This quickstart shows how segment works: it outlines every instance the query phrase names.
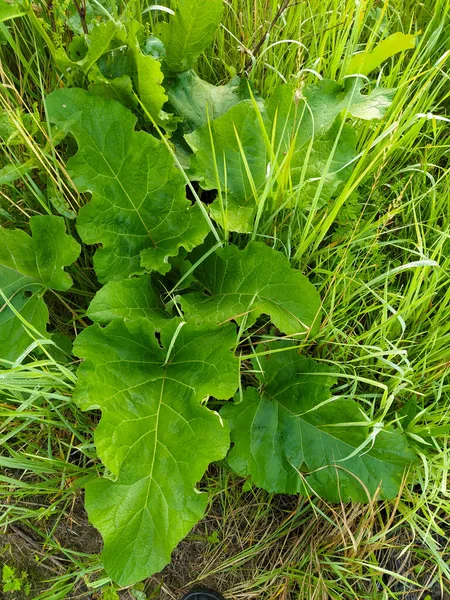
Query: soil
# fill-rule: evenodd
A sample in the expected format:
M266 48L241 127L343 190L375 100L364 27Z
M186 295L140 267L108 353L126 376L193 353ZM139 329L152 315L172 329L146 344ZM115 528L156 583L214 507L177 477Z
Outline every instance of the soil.
M14 569L17 576L25 574L22 590L4 594L5 600L31 600L51 587L50 580L66 572L70 561L65 557L63 552L56 551L45 547L42 536L22 524L18 525L13 524L8 527L6 533L0 533L0 567L6 564ZM65 514L63 519L58 520L54 517L36 524L44 535L53 531L52 539L59 547L77 552L81 552L89 554L98 554L102 547L102 541L99 532L89 524L83 505L83 498L80 494L75 496L73 504ZM82 597L86 598L95 597L87 594L88 590L84 583L80 582L75 588L73 593L66 596L68 600ZM28 583L30 587L30 592L27 596L25 588ZM38 500L35 505L40 506Z
M0 534L0 562L1 566L7 565L13 568L17 577L25 577L23 584L24 588L29 583L32 593L36 594L46 589L47 585L46 580L59 574L61 566L53 564L51 560L39 561L39 557L40 547L30 539L25 539L22 534L12 526L7 534ZM10 598L16 600L29 600L30 595L26 596L25 589L18 591L3 594L5 598Z
M258 529L253 530L244 505L236 508L225 527L223 521L223 507L213 505L208 514L177 547L172 556L172 563L159 574L149 579L145 585L145 597L163 600L179 600L190 587L199 585L221 591L229 600L264 600L275 597L269 575L266 594L258 590L252 591L251 584L254 574L280 567L281 557L289 555L303 532L294 528L266 553L256 552L246 560L236 559L246 549L252 548L278 527L295 508L298 501L295 497L280 497L279 514L273 504L267 516L267 522L261 521ZM7 564L15 569L17 576L26 573L25 582L29 583L31 590L28 596L24 590L0 594L6 600L32 600L52 586L50 580L66 572L69 562L63 553L54 548L43 548L41 536L23 526L12 524L6 533L0 535L0 565ZM100 553L102 547L101 536L88 522L83 506L83 496L79 494L63 518L58 522L53 518L36 525L48 533L54 528L53 539L60 548L94 555ZM437 584L427 586L426 578L431 572L426 569L421 582L423 586L420 592L408 588L398 581L384 580L386 587L403 600L450 600L450 595L442 591ZM409 578L414 578L415 567L412 563L410 554L401 551L396 543L396 549L379 556L380 566ZM81 577L70 592L57 598L99 600L99 594L88 589ZM300 600L309 596L306 590L281 590L278 597L284 600ZM120 600L131 600L137 598L129 589L119 592ZM406 533L404 541L406 548L410 540ZM54 600L50 594L47 600Z

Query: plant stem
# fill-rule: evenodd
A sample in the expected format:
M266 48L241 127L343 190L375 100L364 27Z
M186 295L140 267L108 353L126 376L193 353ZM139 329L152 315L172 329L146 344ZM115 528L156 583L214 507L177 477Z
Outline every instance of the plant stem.
M290 0L285 0L280 6L277 11L275 16L269 25L269 26L257 44L252 52L252 56L248 60L244 68L244 72L248 75L252 69L254 63L254 59L260 50L268 36L271 31L280 17L283 13L289 6Z

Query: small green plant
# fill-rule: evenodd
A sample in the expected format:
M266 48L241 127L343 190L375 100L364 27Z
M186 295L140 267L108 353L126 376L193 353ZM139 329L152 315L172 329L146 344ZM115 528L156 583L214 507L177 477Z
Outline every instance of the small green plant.
M216 529L212 533L207 536L207 541L211 544L217 544L220 542L220 538L219 533Z
M102 588L101 600L119 600L119 596L117 592L113 586L109 586L103 589Z
M30 585L28 582L28 576L26 572L23 572L19 575L14 567L12 567L5 563L2 569L2 585L3 593L6 594L12 593L18 591L23 591L27 597L30 593Z

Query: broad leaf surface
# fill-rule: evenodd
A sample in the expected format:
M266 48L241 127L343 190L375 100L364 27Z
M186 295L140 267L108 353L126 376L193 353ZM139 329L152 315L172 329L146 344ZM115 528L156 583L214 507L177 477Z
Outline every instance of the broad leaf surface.
M165 113L162 108L167 99L162 83L164 78L159 61L142 53L139 41L143 32L142 25L135 21L129 21L126 26L112 21L108 21L94 26L89 34L83 35L74 39L68 49L69 55L62 49L58 49L58 62L63 66L82 70L88 77L94 92L119 101L129 108L136 104L134 90L138 95L147 113L159 124L166 125L170 116Z
M365 52L359 53L352 57L347 69L347 74L359 74L366 75L378 67L387 59L401 52L415 47L415 34L405 34L401 32L397 32L392 34L375 46L372 52Z
M298 146L291 156L289 163L289 175L293 188L301 191L301 206L309 209L314 203L317 208L322 208L333 196L340 186L346 182L352 170L352 162L356 154L356 133L349 125L342 126L337 120L332 126L311 145ZM298 199L285 201L286 208L294 206ZM338 148L334 147L338 138Z
M104 541L103 562L109 575L121 585L129 585L161 570L170 560L170 552L203 515L208 497L194 488L210 462L223 458L229 447L228 429L219 416L200 403L208 394L223 399L228 398L237 390L239 379L239 363L230 350L235 342L235 328L231 325L220 328L199 328L188 323L181 327L179 319L170 320L162 329L160 343L155 336L155 329L146 319L141 318L129 323L116 319L104 329L94 324L77 338L74 353L86 359L78 371L79 377L75 398L83 409L101 408L102 418L95 435L98 454L107 468L116 476L115 480L104 477L91 482L86 486L86 505L91 522L101 531Z
M202 80L194 71L190 70L178 74L173 78L167 91L169 101L175 110L183 119L183 127L187 130L193 130L208 122L218 118L233 106L241 101L250 97L247 81L236 76L225 85L216 86Z
M296 351L287 350L252 362L261 384L260 390L251 387L246 389L241 402L227 405L222 409L221 414L230 424L233 446L228 457L229 464L238 474L251 477L254 484L271 492L286 493L306 492L312 489L322 497L332 502L349 501L367 502L379 491L379 498L393 498L398 492L404 472L414 459L404 436L395 430L389 429L378 432L374 443L366 443L371 432L367 418L354 400L338 400L326 402L331 395L329 390L335 379L329 373L331 368L298 355Z
M77 259L81 248L72 237L66 234L64 221L61 217L51 216L35 216L30 219L31 236L24 231L0 228L0 290L23 319L32 325L43 337L47 337L46 326L48 319L48 311L42 297L47 287L63 292L72 286L71 277L64 271L64 267L69 265ZM28 347L33 340L25 330L20 319L2 298L0 302L2 306L0 313L0 358L13 361Z
M223 0L210 0L206 2L202 0L178 0L176 14L170 18L169 25L165 29L162 37L166 48L165 62L168 70L174 72L185 71L191 67L200 55L209 45L212 41L216 30L222 18L223 12Z
M27 12L27 6L25 2L19 2L9 3L4 0L0 0L0 23L5 21L19 17L25 15Z
M138 103L133 92L133 84L130 76L126 74L121 75L110 79L104 76L96 64L91 70L89 74L89 79L90 83L88 88L91 93L120 102L126 107L130 109L137 109Z
M246 249L241 251L235 246L229 246L218 250L201 263L195 272L195 276L210 295L199 293L190 293L181 298L181 305L191 320L195 319L198 323L210 322L221 323L232 319L241 323L244 318L246 327L250 327L261 314L270 315L272 321L281 332L290 335L297 335L303 338L316 332L319 326L320 298L313 285L297 270L291 268L288 259L281 253L259 242L251 242Z
M364 86L364 81L360 78L353 78L355 79L346 80L345 87L346 92L344 96L343 105L344 111L346 108L351 116L365 120L380 119L385 115L393 100L396 90L389 88L381 88L377 87L368 93L360 93Z
M142 276L116 282L110 282L100 289L91 302L87 311L87 316L93 321L105 325L115 318L119 318L131 321L144 316L158 329L169 319L169 315L165 311L158 294L153 287L150 275Z
M211 215L229 231L251 232L253 219L258 200L252 190L260 191L265 183L269 157L260 128L256 110L251 101L247 100L235 105L223 115L212 122L204 125L184 137L195 154L191 159L192 172L204 190L221 189L225 196L224 206L217 200L211 205ZM242 146L245 156L245 161L241 151Z
M137 22L131 22L128 27L128 35L127 42L134 58L134 75L135 85L140 99L147 113L159 124L164 126L169 122L170 116L161 109L168 99L163 88L162 83L164 78L159 61L150 55L143 54L140 48L138 37L139 31L141 27Z
M342 111L348 111L350 115L367 120L382 118L392 101L394 89L378 88L366 94L361 93L364 87L364 79L357 77L346 79L343 86L331 80L323 80L318 84L306 86L302 91L292 84L286 84L278 87L266 103L268 117L270 122L276 121L276 139L278 143L287 143L295 136L296 149L310 143L311 138L317 137L330 128Z
M22 178L30 172L33 168L35 166L31 160L26 163L21 164L19 163L10 163L6 165L0 169L0 185L9 185L13 184L17 180Z
M78 143L78 153L67 162L68 169L79 191L92 193L92 200L80 210L77 220L77 230L85 244L101 244L94 257L94 265L100 282L118 280L152 270L164 273L170 269L168 258L177 254L180 247L190 250L203 241L208 229L198 206L192 207L185 196L184 178L173 165L173 158L164 144L145 132L134 130L136 119L125 107L114 101L96 96L79 89L53 91L47 99L48 118L63 130L72 133Z
M317 85L307 87L302 91L290 84L280 86L262 108L261 102L256 108L252 101L244 101L232 107L224 114L209 124L204 124L185 137L194 153L191 163L193 173L204 189L221 189L223 196L211 205L211 215L230 231L251 232L256 210L267 183L269 167L276 171L273 160L290 180L279 181L291 191L293 200L288 200L282 195L278 201L289 207L298 202L304 207L309 207L313 201L319 208L329 201L349 176L356 153L356 134L349 125L342 125L338 117L342 113L365 119L381 118L392 101L393 90L375 90L368 94L361 94L362 83L360 78L351 78L344 87L325 79ZM270 152L267 141L274 139Z
M139 105L138 98L142 103L146 111L157 124L167 127L170 116L161 109L167 100L162 84L163 78L159 62L150 56L146 56L140 52L139 47L135 47L132 51L127 52L115 59L103 56L100 62L102 69L95 64L88 74L90 83L89 90L94 94L115 100L121 103L127 108L136 110ZM105 76L104 72L106 72L109 76ZM114 51L108 54L113 55ZM114 64L115 60L119 64Z
M167 99L162 85L163 77L159 61L151 56L146 56L136 49L135 53L136 75L137 87L140 99L146 110L156 121L159 124L169 120L169 115L163 112L162 108Z

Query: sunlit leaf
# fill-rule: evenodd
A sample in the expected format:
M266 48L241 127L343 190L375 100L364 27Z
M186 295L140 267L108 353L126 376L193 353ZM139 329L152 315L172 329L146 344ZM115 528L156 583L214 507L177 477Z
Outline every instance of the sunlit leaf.
M105 324L116 318L132 321L140 317L146 317L158 330L170 316L165 311L159 296L152 285L152 281L149 275L129 279L110 282L101 288L89 305L87 315L92 321Z
M92 325L77 338L74 353L86 359L78 372L79 378L75 398L83 409L98 408L102 409L102 418L94 436L98 454L114 477L103 477L92 481L86 485L86 505L91 522L101 531L104 541L103 562L109 576L122 585L132 584L161 570L170 560L171 551L203 515L208 497L194 488L210 462L223 458L229 447L229 430L218 415L200 403L208 395L226 399L237 390L239 363L230 350L234 345L235 329L232 325L220 328L200 328L172 319L162 329L160 340L155 336L155 329L146 319L140 318L127 324L118 318L105 328Z
M300 206L321 208L333 197L349 177L356 154L356 136L353 128L343 123L339 115L356 117L368 120L383 117L392 100L393 90L376 89L366 95L361 93L363 83L360 78L353 78L346 81L344 86L325 79L318 84L301 89L289 84L280 86L265 103L245 100L233 106L221 116L209 123L204 124L184 137L194 153L191 162L191 173L205 190L220 189L221 193L210 208L213 218L228 230L240 232L253 232L255 216L260 209L259 204L264 201L269 172L277 173L277 183L272 182L270 208Z
M157 270L163 273L170 270L169 257L177 254L180 247L191 249L201 243L208 231L208 227L198 207L192 207L185 195L184 179L179 171L173 167L173 156L163 143L147 133L134 130L136 119L125 107L115 101L95 96L78 88L54 91L47 99L48 118L63 130L72 133L78 144L78 153L68 161L68 169L79 191L92 193L92 200L80 210L77 220L77 229L83 241L88 244L103 244L94 257L94 264L100 281L118 280L150 270Z
M165 62L169 71L176 72L185 71L191 67L200 55L210 44L223 15L223 0L178 0L176 14L170 18L168 27L164 29L163 40L166 50Z
M190 319L200 323L214 322L219 324L232 319L240 323L244 322L247 327L251 326L261 314L270 315L272 321L281 332L291 335L297 335L301 338L312 335L317 331L320 323L320 298L313 285L297 270L290 267L289 262L283 254L274 250L259 242L251 242L246 249L241 251L235 246L229 246L218 250L201 263L194 273L208 294L190 293L181 298L182 307L187 313Z
M19 1L11 2L7 2L4 0L0 0L0 22L2 22L22 16L26 14L27 10L27 6L26 2L17 2Z

